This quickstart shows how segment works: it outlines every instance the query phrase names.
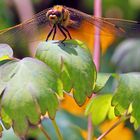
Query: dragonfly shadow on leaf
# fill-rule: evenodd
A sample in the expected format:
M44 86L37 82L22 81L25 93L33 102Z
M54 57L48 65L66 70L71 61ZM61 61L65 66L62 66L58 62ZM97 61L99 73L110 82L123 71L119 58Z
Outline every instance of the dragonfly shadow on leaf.
M69 46L66 44L62 44L60 41L60 44L58 46L64 51L69 54L78 55L77 50L76 52L77 45L69 44Z

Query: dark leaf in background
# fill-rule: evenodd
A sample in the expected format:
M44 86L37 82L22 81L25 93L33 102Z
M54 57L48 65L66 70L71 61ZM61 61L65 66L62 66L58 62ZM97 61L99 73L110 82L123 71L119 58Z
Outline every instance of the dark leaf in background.
M140 58L140 40L138 39L129 39L124 41L120 44L119 45L116 49L112 57L112 63L116 65L118 71L123 72L136 72L140 71L140 60L139 62Z

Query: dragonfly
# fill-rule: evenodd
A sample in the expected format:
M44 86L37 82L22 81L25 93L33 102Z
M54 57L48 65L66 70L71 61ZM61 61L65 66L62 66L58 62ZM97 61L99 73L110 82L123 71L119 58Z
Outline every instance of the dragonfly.
M24 43L29 41L33 42L38 41L45 41L57 39L63 41L67 39L78 39L85 42L88 42L88 38L89 39L93 40L93 35L107 36L110 37L114 36L121 37L140 37L140 23L136 21L118 19L114 18L109 18L97 17L87 14L75 9L60 5L56 5L56 6L46 9L36 14L30 19L22 23L17 25L0 31L0 43L6 43L10 45L14 42L18 43L19 42ZM94 28L94 27L98 28L100 31L97 35Z

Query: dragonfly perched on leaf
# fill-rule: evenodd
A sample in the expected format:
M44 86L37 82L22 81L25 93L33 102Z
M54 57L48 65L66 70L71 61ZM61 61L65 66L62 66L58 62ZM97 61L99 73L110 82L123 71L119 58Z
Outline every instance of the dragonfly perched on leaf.
M26 42L26 44L29 40L31 42L38 41L52 39L57 39L63 41L67 39L78 39L88 44L89 40L93 40L93 35L107 36L110 37L114 36L125 37L139 37L140 35L140 23L136 21L123 20L119 19L107 18L101 18L92 16L84 13L75 9L64 6L57 5L55 6L47 9L35 15L30 19L20 24L10 28L5 29L0 31L0 43L7 43L10 45L14 42ZM100 29L100 33L95 35L95 31L94 27L96 27Z

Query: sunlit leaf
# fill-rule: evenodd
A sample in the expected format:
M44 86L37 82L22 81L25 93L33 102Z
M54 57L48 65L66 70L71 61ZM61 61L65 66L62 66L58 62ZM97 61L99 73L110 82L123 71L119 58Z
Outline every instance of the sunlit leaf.
M40 116L45 114L47 110L50 118L54 118L56 111L58 107L58 100L56 95L58 88L58 82L59 80L57 76L47 65L40 61L36 59L30 58L25 58L21 60L16 60L10 61L0 66L0 81L1 105L5 112L10 118L12 121L12 125L16 133L20 135L24 135L26 132L30 123L34 125L38 124L40 120Z
M1 109L1 120L5 128L8 129L12 126L12 121L8 115L7 115L3 109Z
M86 100L86 96L90 97L92 93L96 78L96 72L92 57L88 49L85 45L85 44L79 41L75 40L68 40L63 43L57 41L41 42L38 46L37 50L36 57L44 62L48 65L58 74L61 79L63 83L64 90L69 93L72 88L73 88L73 95L78 105L82 105L85 101Z
M90 102L87 107L86 110L85 114L88 115L92 114L91 115L93 124L96 125L98 125L106 119L108 115L110 115L109 118L113 118L115 117L114 112L114 110L112 106L111 105L112 94L105 94L107 95L102 95L94 97Z

